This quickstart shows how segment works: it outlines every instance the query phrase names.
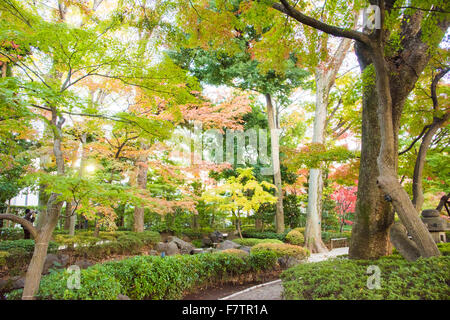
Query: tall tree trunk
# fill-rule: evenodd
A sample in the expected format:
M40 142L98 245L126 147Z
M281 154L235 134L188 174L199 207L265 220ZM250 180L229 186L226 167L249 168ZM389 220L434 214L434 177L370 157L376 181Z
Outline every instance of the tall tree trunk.
M277 189L275 194L277 198L276 209L275 224L277 233L283 233L285 229L284 221L283 198L282 184L280 167L279 152L279 142L278 127L276 119L276 111L272 103L271 95L266 93L266 101L268 118L268 122L269 128L271 135L271 149L272 165L274 173L274 183Z
M38 230L35 240L35 246L32 258L28 267L25 279L25 284L22 296L22 300L32 300L38 290L49 243L52 236L53 231L57 225L61 210L64 202L58 200L59 194L53 193L50 196L47 206L47 211L41 226ZM64 175L64 160L61 146L62 140L62 126L65 120L63 117L58 117L56 108L52 107L52 119L51 121L53 133L53 152L55 159L58 175Z
M316 87L315 116L312 142L318 144L325 144L325 140L327 119L327 111L330 91L335 82L336 76L350 47L351 41L348 39L342 39L332 59L328 63L322 62L316 69L315 77ZM312 253L329 252L321 238L321 225L322 203L323 185L323 169L320 167L310 169L308 195L307 218L305 233L305 245Z
M141 153L138 158L137 164L138 168L137 183L138 187L145 190L147 186L148 159L147 151L149 146L141 142ZM135 207L134 218L134 232L144 232L144 207Z
M376 160L380 150L381 140L377 113L378 103L378 98L375 84L365 83L363 87L362 122L361 154L358 184L357 200L355 212L355 222L352 229L352 233L349 251L349 257L353 259L376 259L382 256L389 255L392 251L389 235L389 229L394 221L394 213L389 203L384 200L384 194L378 187L376 182L379 174L378 166ZM371 65L371 61L365 48L360 43L356 43L355 47L360 66L361 72L363 72Z

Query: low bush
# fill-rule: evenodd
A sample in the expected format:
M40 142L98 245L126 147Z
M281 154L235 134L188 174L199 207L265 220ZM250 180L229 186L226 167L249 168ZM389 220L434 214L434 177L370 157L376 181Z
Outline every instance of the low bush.
M23 239L24 235L23 229L21 228L14 228L11 227L7 228L1 228L0 231L0 240L16 240Z
M296 230L291 230L286 236L286 242L287 242L294 245L303 245L304 243L304 237L302 233Z
M25 250L25 251L29 253L33 253L34 249L34 240L30 239L23 239L19 240L12 240L0 241L0 251L9 251L16 248L20 248ZM51 241L48 248L48 252L52 253L57 251L59 245L55 242Z
M281 241L285 241L285 238L288 232L287 230L283 233L278 234L278 233L270 231L263 231L263 232L252 230L245 230L247 231L242 231L242 234L244 238L249 238L268 239L277 239Z
M285 256L289 256L301 260L307 258L310 254L308 250L302 247L294 245L288 244L266 243L262 243L256 245L251 248L251 252L254 253L264 252L271 251L275 253L278 258Z
M335 259L321 262L298 265L283 272L281 277L283 282L285 299L315 300L320 299L356 300L377 299L389 300L408 299L449 299L450 290L448 284L450 280L450 257L444 256L425 259L420 259L415 262L409 262L398 256L388 256L375 261L368 261L341 259ZM367 284L368 277L374 273L368 274L368 268L371 264L379 267L381 272L381 281L379 289L368 289Z
M450 243L438 243L437 245L440 251L443 256L450 256Z
M4 251L0 251L0 267L1 267L5 265L6 265L7 258L8 258L10 254L8 252Z
M303 234L304 235L306 228L304 227L297 227L292 230L294 230L299 232Z
M231 249L227 249L220 251L223 253L230 254L234 254L240 256L245 256L249 254L245 251L240 249L229 248Z
M203 247L203 243L202 240L198 239L193 240L191 241L192 245L193 245L197 248L201 248Z
M116 299L119 293L124 294L133 299L179 299L186 293L198 287L207 285L212 283L225 282L235 277L253 272L268 271L273 270L277 263L277 256L272 252L257 252L247 255L220 252L192 255L180 255L164 257L154 256L139 256L119 261L109 262L81 270L81 289L67 289L67 281L71 275L66 271L56 272L47 276L43 277L37 297L39 299L77 299L81 300L102 299ZM15 298L17 293L12 293L7 299Z
M238 238L233 240L232 241L240 245L245 246L249 246L251 247L257 244L262 243L283 243L283 242L277 239L266 239L250 238L246 238L240 239L242 238Z

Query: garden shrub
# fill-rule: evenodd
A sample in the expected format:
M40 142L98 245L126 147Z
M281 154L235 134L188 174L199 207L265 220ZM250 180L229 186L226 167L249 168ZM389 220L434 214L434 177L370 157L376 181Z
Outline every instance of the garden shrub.
M197 248L201 248L203 247L203 243L200 239L196 239L191 241L192 245L193 245Z
M143 231L145 232L135 233L133 234L139 239L146 245L154 245L160 242L161 238L159 233L154 231Z
M301 260L307 258L310 254L308 250L302 247L294 245L288 244L266 243L262 243L256 245L252 247L251 252L256 253L270 251L274 252L278 258L285 256L289 256Z
M21 228L16 228L11 227L7 228L1 228L0 231L0 240L16 240L23 239L24 235L23 229Z
M250 238L246 238L240 239L242 238L238 238L233 240L232 241L240 245L245 246L249 246L251 247L257 244L262 243L283 243L283 242L277 239L266 239Z
M229 248L231 249L226 249L221 251L222 253L238 255L239 256L246 256L248 253L246 251L239 249Z
M285 241L285 238L288 232L287 230L283 233L278 234L278 233L270 231L263 231L263 232L252 230L245 230L247 231L242 231L242 234L244 238L249 238L268 239L277 239L281 241Z
M296 231L297 231L303 234L304 235L306 228L304 227L299 227L292 229Z
M296 230L291 230L286 236L286 242L287 242L294 245L303 245L304 243L304 237L302 233Z
M81 289L67 290L67 281L70 275L67 271L56 272L43 277L37 297L39 299L116 299L119 293L124 294L133 299L179 299L185 293L198 287L213 283L226 281L232 277L254 272L273 270L277 263L277 256L272 252L257 252L246 255L222 252L191 255L180 255L164 257L154 256L138 256L118 261L114 261L81 270ZM8 295L8 299L18 296L18 292Z
M67 285L70 274L67 270L56 272L42 278L39 291L37 295L37 299L48 300L48 299L57 300L115 300L121 292L121 286L118 280L114 278L114 277L104 273L101 264L82 270L80 289L69 289Z
M10 253L9 253L5 251L0 251L0 267L1 267L5 265L6 265L7 258L9 257Z
M34 240L30 239L22 239L18 240L10 240L0 241L0 251L10 251L15 248L19 248L23 249L27 252L29 253L33 253L34 249ZM50 241L48 249L48 253L52 253L56 252L59 246L58 244L52 241Z
M283 282L285 299L327 299L352 300L381 299L386 300L409 299L449 299L450 291L448 284L450 280L450 257L445 256L420 259L415 262L409 262L398 256L388 256L375 261L336 259L314 263L302 264L296 266L283 272L281 277ZM368 276L367 271L369 265L377 265L381 271L381 278L380 289L367 289L367 282Z
M440 251L443 256L450 256L450 243L438 243L437 245Z

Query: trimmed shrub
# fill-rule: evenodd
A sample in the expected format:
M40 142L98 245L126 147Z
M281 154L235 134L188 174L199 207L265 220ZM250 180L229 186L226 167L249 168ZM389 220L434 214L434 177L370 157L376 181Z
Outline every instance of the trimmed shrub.
M281 241L285 241L285 238L288 232L287 230L283 233L278 234L278 233L270 231L259 232L259 231L252 230L248 230L246 231L242 231L242 234L244 238L249 238L268 239L277 239Z
M449 300L450 264L450 257L445 256L420 259L415 262L409 262L398 256L388 256L375 261L367 261L342 259L336 259L314 263L302 264L296 266L283 272L281 277L283 282L284 292L284 298L289 299L314 300L318 299L345 300L370 300L379 299L388 300L411 299L424 299L428 300L441 299ZM367 289L367 282L368 276L367 271L370 265L377 265L381 271L381 278L380 289Z
M30 239L21 239L19 240L12 240L0 241L0 251L9 251L14 248L21 248L25 250L26 252L33 253L34 249L34 240ZM48 249L49 254L57 251L59 245L56 243L52 241L50 241Z
M236 249L230 248L231 249L226 249L221 251L221 253L230 254L232 254L240 256L245 256L249 254L245 251L240 249Z
M242 246L249 246L251 247L257 244L262 243L283 243L283 242L277 239L266 239L250 238L246 238L240 239L242 238L238 238L233 240L232 241Z
M11 228L1 228L0 231L0 240L16 240L23 239L24 235L23 229L21 228L15 228L9 227Z
M450 256L450 243L438 243L437 245L440 251L443 256Z
M299 227L292 229L296 231L297 231L303 234L304 235L306 228L307 227Z
M80 289L69 289L67 284L70 282L69 277L72 275L66 270L55 272L42 278L39 291L37 295L38 299L46 300L50 299L55 300L116 300L122 289L119 281L112 276L104 273L101 264L82 270Z
M5 251L0 251L0 267L6 265L6 264L7 259L10 255L11 254Z
M261 243L256 245L252 247L251 252L256 253L270 251L274 252L278 258L285 256L289 256L301 260L307 258L310 254L308 250L302 247L294 245L288 244L265 243Z
M67 281L71 275L66 271L57 272L43 277L37 299L78 299L82 300L101 299L116 299L119 293L124 294L133 299L180 299L183 294L200 286L204 286L213 283L228 281L234 277L252 272L258 272L273 269L277 263L277 256L272 252L256 252L246 256L232 253L217 252L193 255L180 255L164 257L154 256L138 256L120 261L108 262L102 265L98 265L81 270L81 289L67 289ZM17 292L8 295L8 300L18 296Z
M303 245L304 243L304 237L302 233L296 230L291 230L286 236L286 242L287 242L294 245Z

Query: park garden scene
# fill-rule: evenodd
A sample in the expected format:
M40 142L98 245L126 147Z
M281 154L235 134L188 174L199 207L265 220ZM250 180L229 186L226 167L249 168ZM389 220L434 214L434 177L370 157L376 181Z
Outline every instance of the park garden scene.
M449 47L450 2L443 0L0 0L0 300L450 300L450 164Z

